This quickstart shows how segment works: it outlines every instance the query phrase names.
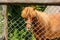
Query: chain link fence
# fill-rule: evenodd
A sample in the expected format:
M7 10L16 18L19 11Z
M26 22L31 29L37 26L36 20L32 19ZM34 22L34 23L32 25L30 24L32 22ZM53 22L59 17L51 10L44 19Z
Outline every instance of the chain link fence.
M10 5L8 6L8 40L43 40L43 39L40 39L40 35L42 38L44 38L44 40L49 40L49 39L45 39L43 34L44 34L44 31L46 31L46 30L44 30L44 26L43 27L40 27L40 25L43 25L43 23L40 24L40 23L38 23L40 21L36 22L36 20L35 20L36 18L33 19L34 22L36 23L33 23L33 26L38 26L38 27L34 27L32 28L32 32L26 30L26 23L25 23L25 19L21 17L21 13L24 8L29 5ZM33 5L34 8L35 8L36 10L43 11L45 10L47 6L44 5ZM59 38L57 39L58 38L50 39L50 40L59 40ZM42 29L43 31L41 32ZM37 23L38 25L36 25ZM47 31L48 32L49 30ZM58 10L58 9L57 10ZM28 23L29 24L29 23ZM33 33L32 32L33 32ZM40 32L40 33L39 32Z
M21 12L24 7L27 7L23 5L12 5L14 6L10 5L12 6L8 6L8 26L9 34L8 32L9 38L9 40L35 40L35 39L34 35L30 32L26 31L26 23L23 21L26 20L21 17ZM36 6L36 9L44 11L42 10L44 10L46 6L41 6L35 5L37 6L34 5L35 8ZM39 7L40 7L40 8L39 9Z
M46 27L46 30L44 29L44 24L43 23L39 23L39 21L36 20L36 18L33 18L33 22L32 22L32 25L31 22L27 22L25 23L25 20L27 20L21 17L21 13L24 8L28 6L31 6L37 10L39 11L43 11L47 13L51 13L52 14L52 13L57 13L60 12L60 6L49 6L49 7L45 5L23 5L23 4L22 5L8 5L8 10L7 11L8 11L8 40L60 40L60 37L59 38L54 38L54 39L47 39L44 37L44 35L43 35L45 32L47 30L47 34L49 32L49 35L48 35L49 36L49 35L52 35L52 36L50 36L51 38L52 36L56 35L56 32L54 34L51 34L53 32L49 31L50 29L47 30L47 27ZM4 32L4 18L2 14L2 11L3 9L2 9L2 5L0 5L0 38L2 38L3 35L3 32ZM27 26L25 25L30 24L31 26L34 26L34 27L31 27L32 28L32 30L29 29L29 28L27 29ZM58 36L59 36L60 33L59 33L60 30L58 30L59 28L57 30L58 30L58 33L57 32ZM56 19L55 20L57 21L58 20L60 21L58 18ZM59 15L59 18L60 18L60 15ZM57 16L53 18L56 18ZM27 31L27 30L30 30L30 31ZM42 39L40 39L40 36ZM52 21L53 19L51 19ZM43 25L42 27L41 25ZM35 26L37 26L36 28ZM52 29L53 30L54 28ZM48 8L47 8L48 7ZM31 11L31 10L30 10ZM28 11L27 11L28 12ZM26 16L26 15L25 15ZM37 22L36 21L37 21ZM53 23L52 23L53 24ZM38 25L37 25L38 24ZM1 40L1 39L0 40Z

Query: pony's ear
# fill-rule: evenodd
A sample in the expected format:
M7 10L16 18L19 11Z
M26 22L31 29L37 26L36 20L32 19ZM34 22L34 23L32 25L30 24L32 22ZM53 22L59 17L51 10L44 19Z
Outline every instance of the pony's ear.
M36 17L36 13L34 9L31 13L30 13L32 18L35 17Z

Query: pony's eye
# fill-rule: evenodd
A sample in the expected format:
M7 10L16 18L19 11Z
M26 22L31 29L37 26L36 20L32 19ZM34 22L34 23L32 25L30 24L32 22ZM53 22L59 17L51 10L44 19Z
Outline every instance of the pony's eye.
M29 19L25 18L25 22L26 21Z
M36 8L32 9L35 10L35 9Z
M33 18L32 20L32 24L35 24L35 20Z

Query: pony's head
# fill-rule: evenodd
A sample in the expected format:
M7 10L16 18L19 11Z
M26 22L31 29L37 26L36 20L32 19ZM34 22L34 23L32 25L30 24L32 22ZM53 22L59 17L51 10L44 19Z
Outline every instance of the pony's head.
M36 13L34 8L32 7L25 7L23 10L21 15L25 20L27 30L30 30L32 26L33 27L32 23L33 24L35 23L32 21L36 21L36 17L35 19L36 15Z

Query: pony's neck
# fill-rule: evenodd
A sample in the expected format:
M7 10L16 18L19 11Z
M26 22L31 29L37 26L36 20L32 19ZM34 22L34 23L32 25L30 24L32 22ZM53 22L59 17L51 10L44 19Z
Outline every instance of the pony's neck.
M48 26L49 25L48 22L49 22L49 14L42 12L36 10L37 17L38 19L37 19L39 21L39 24L37 26L39 28L38 30L42 27L44 27L42 28L43 30L42 29L40 33L42 33L43 35L39 35L39 36L43 36L44 37L44 34L47 32L44 32L42 33L42 31L45 31L45 28L48 29ZM41 24L40 26L39 24ZM38 26L39 25L39 27ZM42 23L42 24L41 24ZM39 32L38 33L39 33ZM38 34L37 34L38 35ZM36 35L35 36L36 36ZM39 39L39 38L38 38Z
M42 18L42 20L44 20L45 21L45 23L48 23L49 20L49 14L45 13L45 12L41 12L41 11L34 10L37 12L37 15L39 18ZM41 19L40 19L41 20Z

